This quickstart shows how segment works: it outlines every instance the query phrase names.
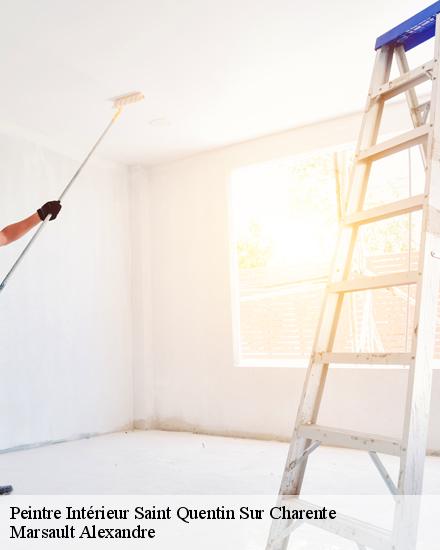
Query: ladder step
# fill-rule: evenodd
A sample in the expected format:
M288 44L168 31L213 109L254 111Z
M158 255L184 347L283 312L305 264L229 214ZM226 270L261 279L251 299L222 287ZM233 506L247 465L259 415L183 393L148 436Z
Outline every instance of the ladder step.
M357 212L347 216L344 222L347 225L362 224L366 224L375 222L392 217L399 216L411 212L419 210L423 208L425 198L423 194L412 196L412 197L383 205L363 211Z
M396 78L380 86L372 93L371 98L374 99L381 97L384 99L389 99L432 78L432 72L434 68L434 59L416 68L407 72Z
M385 288L412 284L416 284L418 281L418 272L411 271L409 272L400 272L383 275L364 277L359 277L355 279L342 281L330 284L327 291L335 293L348 292Z
M316 352L313 357L313 362L321 364L346 364L397 365L411 365L414 360L414 355L410 353L347 353L325 352Z
M426 124L421 126L390 139L375 145L368 149L360 152L357 158L358 161L363 161L367 160L371 161L376 160L395 153L421 143L427 138L431 128L429 124Z
M300 436L313 441L319 441L325 445L340 447L350 448L359 450L372 451L389 455L400 456L401 450L401 442L397 439L378 435L328 427L315 424L303 424L297 429Z
M321 520L313 519L304 521L316 527L357 543L359 548L364 547L376 550L392 550L392 531L343 514L338 513L336 519ZM290 510L310 510L317 513L323 508L314 503L295 497L283 497L280 503ZM290 529L295 525L293 524Z

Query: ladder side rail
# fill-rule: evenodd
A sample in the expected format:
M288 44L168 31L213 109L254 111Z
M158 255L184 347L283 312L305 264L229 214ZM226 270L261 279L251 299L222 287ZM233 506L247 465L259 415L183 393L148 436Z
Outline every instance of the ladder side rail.
M436 16L435 49L433 79L431 98L430 121L432 129L428 142L425 192L426 202L423 210L422 231L419 259L419 272L421 276L418 284L412 341L412 351L415 356L415 362L409 371L398 485L399 493L403 495L395 510L394 519L394 545L398 548L415 547L417 542L417 522L420 506L420 496L423 490L423 477L428 433L436 323L437 315L437 303L440 275L440 263L430 252L440 250L440 168L440 88L438 84L439 72L440 38L440 15Z
M302 397L298 415L296 430L304 423L316 421L319 403L325 381L328 365L316 365L311 358L308 371L305 390ZM335 336L338 319L344 295L336 295L327 293L323 304L319 326L313 348L313 352L331 349ZM356 240L357 227L342 227L340 230L337 248L331 271L331 280L335 281L347 278L351 265L351 258ZM376 142L383 108L383 101L374 101L372 104L368 98L356 151L356 155L364 148L372 145ZM366 184L371 166L371 163L355 163L352 173L347 208L347 213L359 210L365 196ZM387 47L378 52L372 78L371 89L378 84L387 80L391 69L392 51ZM285 491L290 488L284 483L283 494L298 494Z
M407 103L409 108L412 121L415 128L423 125L423 115L418 108L420 106L415 88L410 88L405 94ZM406 54L403 46L399 46L395 48L396 59L398 67L401 74L409 73L409 66ZM425 141L420 147L423 165L426 167L427 144ZM434 66L436 63L436 58L434 55Z
M316 421L329 364L313 363L313 353L317 351L328 351L332 348L343 300L343 294L327 294L323 303L311 359L309 364L294 431L279 492L280 496L299 494L301 487L307 462L307 457L297 465L296 460L301 457L312 442L299 436L298 429L300 425ZM370 85L370 93L368 97L356 150L356 156L362 149L376 144L384 103L382 98L371 100L371 91L389 80L393 53L393 48L383 47L377 53ZM358 226L344 226L340 228L337 248L331 272L333 281L342 280L348 276L357 235ZM355 163L352 170L347 212L350 213L358 210L362 207L366 191L366 185L371 167L371 162ZM288 543L288 537L281 541L276 538L283 532L291 522L278 520L272 522L267 546L268 550L286 550Z
M434 76L431 103L430 122L432 129L428 144L428 165L426 173L425 204L423 209L422 230L419 259L419 271L420 277L417 289L416 307L412 340L412 351L415 355L415 365L409 370L409 375L403 437L406 449L403 454L399 477L399 489L402 494L422 494L423 466L425 457L432 376L432 366L434 350L438 292L440 275L440 262L431 255L432 251L440 251L440 188L438 184L440 177L440 89L438 85L439 65L437 60L434 69ZM440 19L438 15L435 44L435 60L440 54Z
M316 364L313 359L314 353L320 351L330 351L333 345L344 295L326 292L307 374L305 387L301 401L295 431L304 423L312 423L316 422L323 389L328 368L328 364ZM330 281L335 282L344 280L348 277L357 236L357 226L346 227L342 226L339 231L339 235L331 270ZM380 100L372 102L368 98L355 154L356 156L363 148L376 144L384 102ZM355 162L352 171L346 210L348 214L359 210L363 203L366 191L366 185L371 167L371 163L365 162ZM374 68L370 89L389 78L393 52L387 47L378 52ZM300 487L293 487L296 492L283 492L283 494L298 494L296 490ZM286 485L282 489L288 489Z

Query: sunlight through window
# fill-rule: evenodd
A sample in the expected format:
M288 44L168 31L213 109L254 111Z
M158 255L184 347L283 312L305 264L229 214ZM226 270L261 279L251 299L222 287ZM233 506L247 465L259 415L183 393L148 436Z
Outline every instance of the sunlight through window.
M324 151L240 168L232 174L231 183L233 238L233 280L236 327L236 364L243 366L306 366L310 353L341 220L344 214L353 146L336 151ZM344 300L341 321L336 338L335 349L353 352L405 351L409 350L415 299L409 286L351 293ZM419 212L360 227L359 241L354 255L350 277L390 273L417 267L421 216ZM406 151L375 163L370 180L369 190L365 200L365 209L423 192L424 170L417 149L413 148L410 154Z

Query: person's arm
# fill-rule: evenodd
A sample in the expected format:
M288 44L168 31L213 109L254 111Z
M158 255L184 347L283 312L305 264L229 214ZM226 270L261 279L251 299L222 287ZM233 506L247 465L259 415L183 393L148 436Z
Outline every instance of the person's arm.
M0 246L6 245L20 238L24 235L30 230L41 222L41 219L36 211L34 214L23 220L13 224L9 225L3 229L0 233Z
M56 218L61 208L61 205L59 201L50 201L44 205L36 212L30 216L16 223L6 226L0 233L0 247L11 243L25 235L29 231L43 220L50 214L53 221Z

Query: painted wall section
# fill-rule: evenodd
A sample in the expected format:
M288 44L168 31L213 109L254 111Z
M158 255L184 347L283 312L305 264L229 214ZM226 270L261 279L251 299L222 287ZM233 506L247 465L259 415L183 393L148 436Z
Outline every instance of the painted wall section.
M155 426L154 407L154 382L152 324L151 279L152 274L151 253L151 230L150 221L151 189L148 183L148 177L147 170L140 166L134 166L129 169L131 204L131 231L133 291L132 295L133 357L134 397L133 416L136 427L142 429L147 429Z
M151 296L153 321L155 405L156 426L160 428L268 438L288 439L291 433L306 369L260 368L237 368L233 366L233 342L230 268L229 197L229 179L232 170L241 166L355 141L360 125L360 114L337 119L198 155L191 158L151 168L148 179L151 226L143 229L151 238L150 246L142 252L150 258L152 266ZM329 376L320 423L388 435L401 435L407 374L402 371L369 370L332 370ZM433 399L429 445L430 449L440 449L440 401ZM391 107L383 125L383 132L398 131L408 121L402 116L403 106L398 104ZM433 396L440 392L440 372L436 371L434 378Z
M127 169L119 165L92 161L70 191L58 220L49 223L42 236L0 296L0 362L1 384L0 415L0 449L74 437L84 434L109 431L130 427L132 423L133 390L132 367L131 255L129 218L130 200ZM32 213L47 200L56 199L78 165L78 162L15 136L0 134L0 225L4 226ZM0 249L0 273L4 274L24 245L24 240Z

